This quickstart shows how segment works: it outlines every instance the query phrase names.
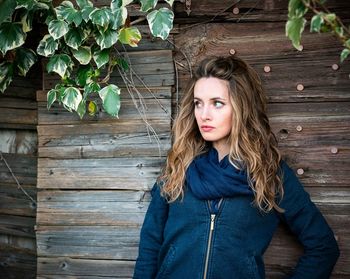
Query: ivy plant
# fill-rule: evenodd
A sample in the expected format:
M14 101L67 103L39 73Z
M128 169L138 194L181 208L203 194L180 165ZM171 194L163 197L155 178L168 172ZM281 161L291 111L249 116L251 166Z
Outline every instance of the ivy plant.
M174 13L170 10L174 0L165 0L170 6L156 9L158 0L112 0L109 6L95 7L90 0L62 1L59 5L54 7L52 0L0 0L0 91L4 92L11 82L15 74L25 76L29 70L37 61L39 56L48 58L46 69L48 73L57 73L62 79L47 94L47 109L55 102L62 104L68 111L75 112L82 118L87 113L94 116L99 109L95 98L100 98L103 108L109 115L117 117L120 107L120 89L118 85L109 83L110 75L115 67L119 67L124 70L128 70L128 64L118 53L116 49L118 44L128 45L136 48L141 39L141 34L138 28L130 23L127 7L131 3L138 4L148 22L151 34L156 37L166 39L173 27ZM48 33L44 35L36 49L23 48L28 32L32 31L34 20L44 23L47 27Z
M327 0L289 0L288 11L288 20L286 24L286 36L291 40L294 47L299 50L302 48L300 43L302 34L307 23L305 16L308 11L311 11L313 15L310 24L310 32L314 32L323 33L330 32L334 34L342 44L344 47L340 55L340 61L342 62L350 55L350 27L346 27L341 20L336 14L329 11L324 5Z

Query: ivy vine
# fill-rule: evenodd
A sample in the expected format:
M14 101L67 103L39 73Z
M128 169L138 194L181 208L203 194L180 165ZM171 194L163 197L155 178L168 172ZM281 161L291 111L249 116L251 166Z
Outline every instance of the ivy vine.
M131 3L138 4L148 23L152 35L165 40L173 27L174 14L171 9L164 7L156 9L158 0L112 0L109 6L95 7L90 0L63 1L55 8L52 0L1 0L0 8L0 91L4 92L10 84L15 74L25 76L29 70L37 61L39 56L46 57L48 61L46 67L47 73L56 72L62 79L47 93L47 106L49 110L55 101L63 105L68 111L75 112L82 118L87 113L94 115L99 111L98 103L93 99L100 98L103 108L109 115L117 117L120 107L120 89L117 85L109 83L110 75L116 66L124 71L128 70L129 65L117 50L118 44L137 47L141 39L141 34L138 28L131 23L127 8ZM35 50L23 47L27 37L27 33L32 30L34 21L46 24L48 32L42 39ZM171 8L174 0L165 0Z
M324 4L325 4L326 0L289 0L288 11L288 20L286 24L286 36L291 40L293 45L297 49L301 51L302 47L300 43L302 34L307 23L305 16L308 11L310 11L314 14L311 19L310 28L310 32L327 33L333 33L343 45L343 49L340 55L340 61L342 62L350 55L350 27L346 27L338 16L327 9Z

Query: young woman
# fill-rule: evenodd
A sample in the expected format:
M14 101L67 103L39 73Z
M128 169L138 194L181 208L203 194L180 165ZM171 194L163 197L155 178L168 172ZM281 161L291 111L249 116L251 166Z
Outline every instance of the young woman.
M263 256L280 221L285 222L297 237L304 247L304 252L289 278L302 279L328 279L340 253L332 231L293 172L281 158L277 145L277 141L271 130L266 113L266 97L257 73L247 64L236 56L229 57L210 57L201 62L183 98L179 114L173 126L173 145L169 153L162 175L151 191L152 197L141 232L139 251L133 278L139 279L155 278L188 279L204 278L221 279L252 279L265 278Z

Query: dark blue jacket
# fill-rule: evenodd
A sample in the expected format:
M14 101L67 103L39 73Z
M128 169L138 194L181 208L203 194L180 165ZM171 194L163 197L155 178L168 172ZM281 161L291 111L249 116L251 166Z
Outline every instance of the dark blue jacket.
M224 279L261 279L265 278L264 264L262 256L267 248L280 221L285 222L297 237L304 247L304 254L300 258L294 271L288 278L301 279L328 279L339 255L338 246L332 231L319 211L312 202L294 173L285 162L281 162L284 175L284 197L279 206L286 210L282 215L273 210L268 213L262 213L252 203L252 198L248 196L241 196L223 199L216 214L208 201L197 199L187 187L183 200L168 204L160 194L160 187L155 184L151 192L152 198L142 227L138 258L136 264L134 274L134 279L162 278L177 279L188 278L195 279L199 278Z

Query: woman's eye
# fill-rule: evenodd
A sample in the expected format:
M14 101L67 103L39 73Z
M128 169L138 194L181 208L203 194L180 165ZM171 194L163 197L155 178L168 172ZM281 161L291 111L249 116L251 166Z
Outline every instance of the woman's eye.
M216 108L220 108L221 107L225 105L223 103L219 101L215 101L214 104L214 105Z
M201 106L199 105L201 105L199 101L194 101L195 108L196 106L197 108Z

